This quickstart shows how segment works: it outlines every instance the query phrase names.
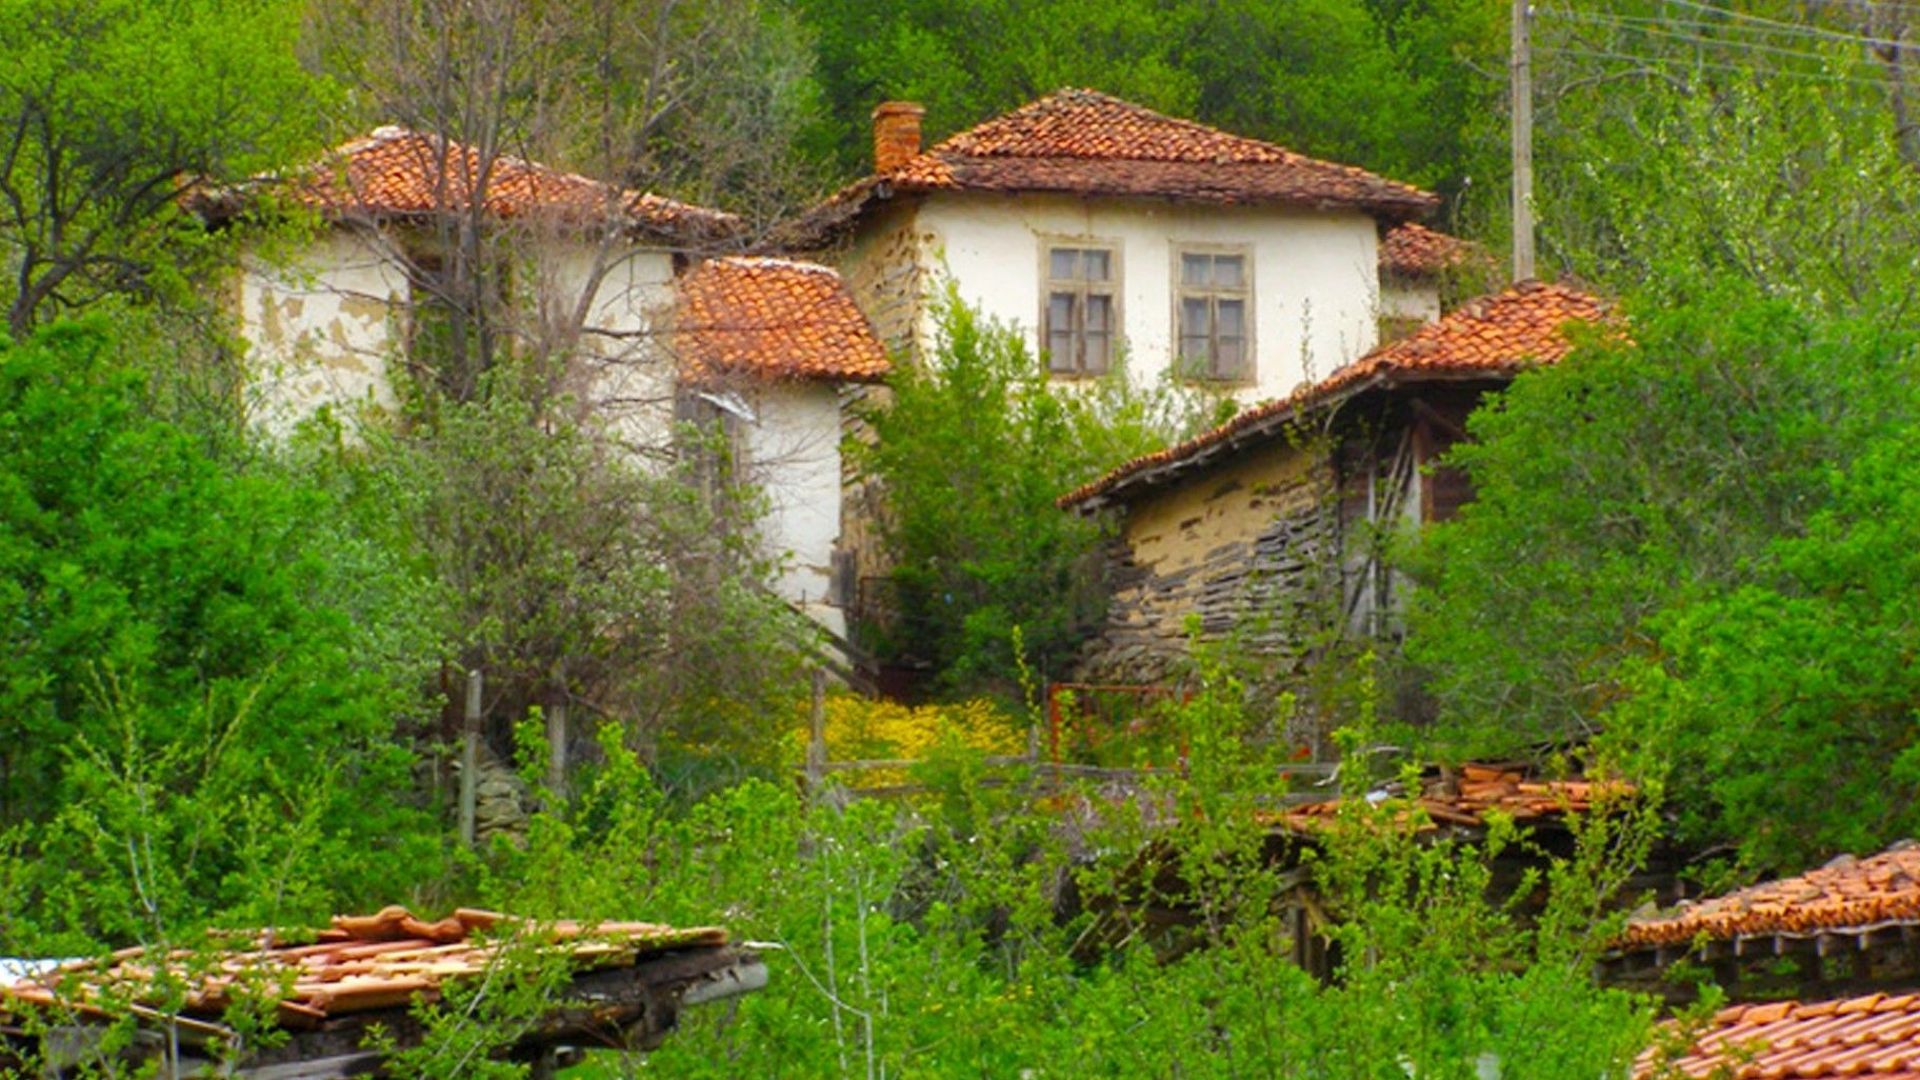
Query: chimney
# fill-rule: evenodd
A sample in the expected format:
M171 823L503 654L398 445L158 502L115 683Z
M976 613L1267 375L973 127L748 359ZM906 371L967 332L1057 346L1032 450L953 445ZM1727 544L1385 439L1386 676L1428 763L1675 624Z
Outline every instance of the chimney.
M881 102L873 111L874 168L877 173L886 173L898 167L920 153L921 147L921 120L926 110L918 103L902 101Z

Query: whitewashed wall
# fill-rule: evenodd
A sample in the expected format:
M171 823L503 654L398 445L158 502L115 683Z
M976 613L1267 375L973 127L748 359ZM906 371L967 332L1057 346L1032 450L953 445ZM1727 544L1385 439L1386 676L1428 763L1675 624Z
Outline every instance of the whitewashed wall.
M1134 374L1156 379L1170 364L1173 350L1176 249L1183 244L1250 246L1255 367L1254 381L1233 391L1245 402L1283 396L1301 382L1321 378L1370 349L1377 342L1378 288L1376 223L1361 212L1199 206L1140 199L1087 199L1053 196L939 194L926 198L915 221L915 231L932 236L930 247L966 300L991 315L1021 325L1037 352L1041 300L1041 246L1045 239L1082 238L1114 245L1121 284L1121 322Z
M253 377L247 393L248 419L273 438L284 438L323 406L335 406L350 423L362 408L390 410L398 405L388 367L401 353L410 286L404 268L374 239L340 228L324 233L294 258L272 264L253 258L244 264L238 288L242 332L249 343ZM764 487L772 508L761 524L762 542L786 563L777 590L835 632L845 634L844 617L828 602L834 548L841 531L840 401L835 386L811 381L745 385L757 416L742 438L752 481ZM676 367L661 317L673 300L673 260L666 251L638 250L618 255L592 292L586 324L575 349L580 360L572 389L584 413L607 423L614 437L635 450L660 448L671 437ZM571 308L593 285L593 268L606 256L585 245L553 243L522 267L543 302Z
M1420 281L1394 280L1382 276L1380 290L1380 314L1381 318L1414 319L1429 323L1436 320L1443 314L1438 283L1432 280Z
M811 380L758 383L749 393L756 418L742 428L740 449L750 480L763 487L769 506L760 531L770 553L785 559L776 590L836 634L846 635L844 612L829 602L834 552L841 534L841 393L835 386Z
M293 259L270 264L252 256L243 261L238 290L241 331L249 346L252 377L244 399L248 420L277 439L289 436L298 423L328 404L342 410L349 422L360 407L391 409L396 403L387 367L401 338L402 314L409 289L405 274L370 239L344 229L324 233Z

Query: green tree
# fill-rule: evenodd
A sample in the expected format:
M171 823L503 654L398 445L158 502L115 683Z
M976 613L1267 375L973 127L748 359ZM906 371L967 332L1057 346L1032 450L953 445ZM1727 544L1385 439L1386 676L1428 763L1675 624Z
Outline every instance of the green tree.
M870 413L875 439L851 446L864 471L883 485L887 501L885 527L898 609L883 649L932 664L949 687L1008 685L1014 665L1013 630L1019 626L1030 658L1044 674L1061 666L1083 630L1105 611L1097 555L1103 528L1095 521L1058 511L1054 499L1119 462L1158 448L1207 416L1207 400L1189 392L1131 385L1123 370L1087 386L1056 386L1015 329L986 320L949 293L942 303L935 345L925 366L906 368L894 379L892 403Z
M834 122L825 152L846 175L866 171L868 111L883 98L907 98L925 104L928 133L938 138L1064 86L1089 86L1150 107L1452 192L1473 180L1498 186L1501 141L1484 127L1504 88L1496 73L1504 37L1498 10L1470 0L1428 0L1407 4L1366 3L1361 0L1296 0L1286 5L1239 0L1201 4L1173 4L1150 0L1090 4L1082 0L852 3L800 0L799 6L817 35L820 79Z
M0 286L10 332L21 339L38 323L109 295L185 297L185 270L208 239L182 197L292 161L315 137L326 86L305 75L293 56L300 6L285 0L5 0L0 5L0 40L8 43L0 77L0 261L9 279Z
M124 360L109 330L94 324L57 326L0 351L0 595L7 630L0 693L12 736L0 753L0 812L35 865L26 903L7 914L14 923L98 933L157 932L225 912L236 918L314 917L332 905L391 890L431 867L418 850L422 821L409 807L409 755L394 738L397 725L418 711L421 664L434 650L403 609L416 592L397 561L340 526L328 490L293 469L214 456L198 438L145 412L148 379Z
M1838 586L1804 564L1833 535L1834 466L1902 437L1916 406L1913 338L1868 318L1812 317L1737 283L1691 297L1684 308L1636 311L1630 340L1596 339L1556 367L1525 375L1469 425L1479 441L1454 451L1476 485L1476 502L1425 538L1418 554L1426 575L1409 614L1408 655L1428 672L1445 717L1436 735L1458 753L1511 753L1542 741L1589 739L1630 713L1640 720L1608 734L1643 765L1681 754L1701 770L1675 782L1675 802L1723 839L1741 837L1766 799L1736 812L1737 799L1711 792L1770 782L1761 762L1784 768L1806 739L1832 738L1836 748L1870 736L1843 723L1824 729L1809 719L1777 727L1734 672L1774 670L1785 688L1798 646L1784 633L1759 634L1744 644L1745 659L1713 650L1712 620L1737 610L1759 620L1750 588L1779 589L1786 557L1798 557L1803 590ZM1800 784L1805 821L1826 821L1822 789ZM1900 674L1890 668L1858 693L1899 697ZM1750 745L1744 755L1706 752L1728 738ZM1679 680L1642 704L1648 684Z

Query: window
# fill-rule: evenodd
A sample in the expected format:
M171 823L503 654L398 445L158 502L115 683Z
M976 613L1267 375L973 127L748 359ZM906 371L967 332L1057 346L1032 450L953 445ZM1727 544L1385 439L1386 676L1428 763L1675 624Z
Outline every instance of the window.
M1249 259L1244 251L1183 251L1177 253L1179 279L1176 296L1176 312L1181 370L1192 378L1245 382L1251 378L1251 353L1249 311Z
M1112 247L1049 245L1045 247L1046 299L1042 315L1043 343L1049 357L1050 371L1060 374L1099 374L1110 368L1119 324L1114 251Z

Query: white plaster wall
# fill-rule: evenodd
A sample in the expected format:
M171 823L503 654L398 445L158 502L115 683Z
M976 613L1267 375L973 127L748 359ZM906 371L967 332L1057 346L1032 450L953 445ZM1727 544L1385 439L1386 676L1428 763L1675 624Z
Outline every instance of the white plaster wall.
M575 351L577 380L574 389L584 409L609 427L617 439L639 450L663 447L671 437L676 370L665 330L673 296L673 262L669 252L638 248L610 253L584 243L553 243L545 249L536 270L542 302L571 314L582 297L591 293L587 315ZM604 268L596 284L595 268Z
M1134 374L1158 379L1172 358L1177 248L1182 244L1250 246L1256 372L1251 383L1230 387L1242 401L1255 401L1284 395L1301 382L1321 378L1371 349L1377 340L1378 288L1376 223L1361 212L1201 206L1141 199L1084 199L1056 196L942 194L928 197L919 213L915 229L932 236L931 257L957 284L962 298L993 316L1021 325L1037 352L1041 296L1041 247L1043 239L1082 238L1114 244L1121 283L1121 321Z
M1442 314L1439 285L1435 281L1416 282L1383 278L1380 287L1380 315L1384 318L1416 318L1426 322L1436 321Z
M841 478L840 446L841 424L840 392L830 384L812 381L763 382L749 389L756 420L743 426L741 452L751 480L763 489L769 505L759 530L769 553L784 560L775 586L780 595L796 604L829 629L844 636L846 629L842 609L829 603L833 557L840 534Z
M302 421L329 404L340 410L349 424L362 408L392 409L396 401L386 367L399 338L408 286L404 272L385 257L376 241L347 230L330 230L292 259L272 263L250 256L243 260L239 285L240 329L249 346L250 379L244 400L248 419L271 435L284 438Z

